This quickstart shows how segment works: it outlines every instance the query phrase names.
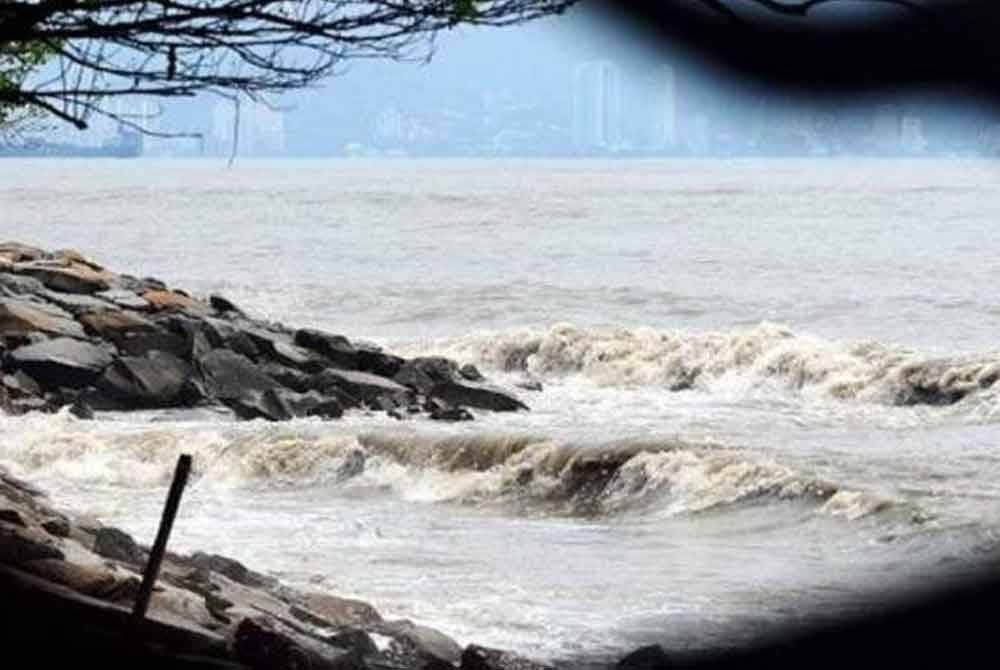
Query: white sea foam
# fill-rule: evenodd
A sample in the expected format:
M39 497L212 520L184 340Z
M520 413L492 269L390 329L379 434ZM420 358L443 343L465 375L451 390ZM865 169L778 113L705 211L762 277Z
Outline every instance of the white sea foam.
M472 362L497 371L521 371L544 380L579 374L596 384L609 387L659 387L675 391L693 389L708 392L737 388L778 387L785 391L817 398L860 401L893 405L947 405L988 391L1000 376L1000 352L977 356L944 358L919 354L891 344L870 341L854 342L833 341L796 333L781 324L763 322L753 327L722 332L696 333L681 331L660 331L650 328L582 327L561 323L546 329L527 329L472 335L429 343L411 344L407 352L445 355Z

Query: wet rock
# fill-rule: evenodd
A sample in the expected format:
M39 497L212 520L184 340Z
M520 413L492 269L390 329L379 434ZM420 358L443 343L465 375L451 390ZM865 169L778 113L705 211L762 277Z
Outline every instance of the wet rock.
M110 289L110 290L99 292L94 295L96 297L110 303L122 308L139 311L146 311L150 310L152 306L149 302L132 291L123 289Z
M8 392L12 398L35 397L40 395L42 391L39 385L28 375L22 371L18 371L11 374L3 375L2 380L2 385Z
M484 381L485 379L476 366L469 364L464 364L459 370L460 376L469 381Z
M60 517L55 517L44 522L40 525L45 531L54 537L61 538L69 537L71 532L71 524L67 519Z
M152 351L142 357L122 357L115 360L108 366L96 384L96 389L110 399L120 404L125 408L159 408L183 405L190 398L185 394L186 384L192 373L192 367L177 357L163 351Z
M401 357L386 353L381 348L370 345L356 345L358 352L358 370L362 372L368 372L383 377L392 378L399 372L406 361Z
M361 657L369 656L378 652L378 649L370 635L363 630L356 628L348 628L340 631L326 638L327 642L341 648L346 649Z
M366 629L381 623L383 619L376 609L367 603L358 600L343 598L327 594L307 593L298 598L307 610L336 628L362 628Z
M435 420L452 422L473 420L474 416L469 411L464 408L456 407L436 398L432 398L427 400L424 407L431 419Z
M406 655L412 654L420 658L437 660L452 665L456 665L460 662L462 655L462 648L450 637L432 628L415 624L409 621L385 622L377 628L377 632L390 637L399 645L397 652Z
M135 576L120 576L113 571L102 566L87 566L54 559L41 559L28 561L19 566L23 570L51 582L63 585L81 594L105 600L116 602L134 599L138 593L140 582Z
M370 373L331 369L327 369L314 376L312 382L315 389L329 395L339 390L371 406L376 406L377 398L383 395L392 395L400 393L407 393L408 389L395 381Z
M13 269L15 273L32 277L41 281L45 287L57 292L84 294L90 294L110 289L107 273L96 271L91 267L82 263L62 261L49 261L37 260L26 263L16 264Z
M313 389L310 375L299 370L289 368L276 363L265 363L260 365L260 369L272 379L282 386L298 393L307 393Z
M16 337L26 337L36 333L42 333L52 336L59 336L83 339L86 335L81 325L75 321L69 313L55 306L11 298L0 298L0 336L5 338Z
M45 388L61 387L82 388L93 384L103 371L112 361L112 357L105 349L86 342L68 338L57 338L16 349L8 354L6 365L13 371L22 370Z
M639 648L622 658L615 666L617 670L664 670L673 667L670 658L660 645L650 645Z
M94 418L95 412L94 407L83 398L78 396L69 404L69 413L78 419L85 420L90 420Z
M268 576L253 571L249 569L239 561L219 555L200 552L195 552L188 559L195 568L212 572L222 575L235 582L252 588L272 588L277 584L277 580Z
M294 418L297 414L293 409L286 394L291 393L282 389L273 388L265 391L248 390L237 397L223 398L223 403L232 410L240 419L251 420L260 418L272 421L284 421Z
M240 398L250 391L262 393L268 390L280 388L276 382L246 357L233 352L217 348L205 354L198 359L198 366L202 375L207 393L212 397L223 400Z
M241 620L234 632L231 645L236 660L258 670L347 670L358 667L346 651L330 645L325 645L291 633L263 617L248 617Z
M23 527L26 525L20 513L14 509L6 508L8 509L0 509L0 522Z
M470 644L463 652L461 658L460 670L552 670L552 667L530 660L508 652Z
M31 529L8 524L0 524L0 564L18 565L28 561L43 559L64 559L64 554L44 535Z
M459 368L455 362L442 357L420 357L405 362L399 371L394 377L394 381L414 389L420 393L427 394L439 383L450 382L459 377Z
M528 406L512 395L498 388L488 385L469 382L446 381L437 384L430 390L429 395L444 400L450 404L502 412L510 411L527 410Z
M227 299L221 296L213 294L209 298L209 305L217 312L223 314L232 314L240 316L244 315L243 311L239 309L236 305Z
M293 344L291 338L284 334L270 332L257 328L248 328L243 331L252 341L260 353L260 357L265 357L280 364L308 372L317 372L327 367L327 365L314 356L311 350Z
M106 558L133 565L142 565L145 561L145 553L130 535L116 528L110 527L101 527L95 534L94 552Z
M315 352L329 361L336 367L347 370L357 370L360 364L361 354L347 338L341 335L330 334L314 329L300 329L294 333L294 344L305 349Z
M344 409L340 402L336 398L322 395L316 392L310 392L303 394L288 394L288 402L295 416L317 417L327 419L337 419L343 415Z

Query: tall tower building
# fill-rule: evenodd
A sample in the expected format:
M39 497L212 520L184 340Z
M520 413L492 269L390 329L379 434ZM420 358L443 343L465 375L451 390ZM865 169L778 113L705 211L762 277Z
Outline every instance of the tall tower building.
M574 145L579 150L598 150L609 151L614 150L622 143L622 80L620 70L610 61L601 60L584 63L576 67L574 86L574 114L573 133Z
M677 133L677 112L676 79L674 68L666 64L657 67L651 75L651 96L649 110L649 118L652 144L652 148L657 150L670 149L676 146L678 140Z

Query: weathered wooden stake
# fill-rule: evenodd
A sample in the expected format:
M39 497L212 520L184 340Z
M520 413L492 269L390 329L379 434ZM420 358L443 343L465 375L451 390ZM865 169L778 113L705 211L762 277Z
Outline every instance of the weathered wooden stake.
M133 616L137 619L145 618L154 585L159 573L169 537L179 506L181 497L191 469L192 459L189 454L182 454L179 458L160 522L158 532L147 563L140 588L133 611Z

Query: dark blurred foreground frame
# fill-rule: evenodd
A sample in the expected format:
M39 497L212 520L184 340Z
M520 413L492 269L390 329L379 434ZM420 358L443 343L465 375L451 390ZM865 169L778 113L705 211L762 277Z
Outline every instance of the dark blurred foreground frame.
M908 86L939 86L1000 100L1000 1L985 0L584 0L584 5L610 29L623 29L636 38L675 50L679 47L695 58L718 66L739 78L807 95L844 96Z

